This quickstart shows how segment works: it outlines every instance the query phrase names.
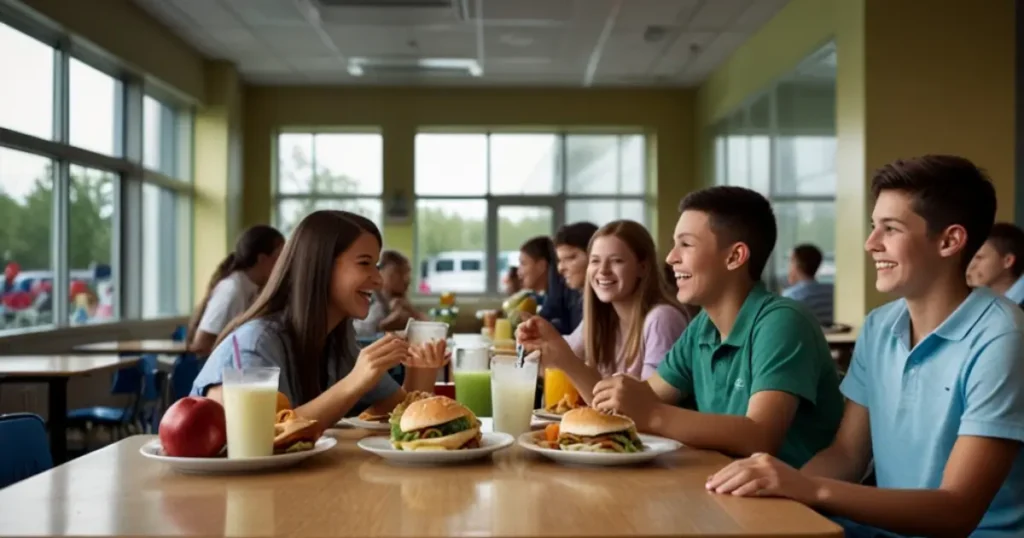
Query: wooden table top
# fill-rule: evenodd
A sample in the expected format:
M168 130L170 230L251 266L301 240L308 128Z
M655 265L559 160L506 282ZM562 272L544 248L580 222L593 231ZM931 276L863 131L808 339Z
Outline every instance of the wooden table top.
M115 355L37 355L35 356L0 356L0 377L68 377L91 373L120 369L136 364L140 359Z
M759 536L843 536L840 528L804 506L782 499L746 499L710 494L703 489L706 477L729 461L721 454L684 449L663 457L650 466L631 468L563 467L513 446L480 463L445 467L396 467L355 447L355 440L370 434L362 429L328 430L340 441L338 446L285 472L229 476L192 476L175 473L162 464L144 459L138 451L152 436L134 436L0 491L0 536L241 536L434 537Z
M830 345L853 345L855 342L859 333L859 327L853 327L851 331L839 333L826 333L826 339Z
M111 353L134 354L147 354L151 353L160 354L179 355L188 352L186 343L167 339L169 340L144 340L97 342L73 347L75 353L96 353L107 354Z

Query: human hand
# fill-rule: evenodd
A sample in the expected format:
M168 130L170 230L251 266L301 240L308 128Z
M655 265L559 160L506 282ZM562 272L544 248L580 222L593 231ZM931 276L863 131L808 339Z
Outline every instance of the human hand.
M406 366L411 368L434 369L439 368L447 364L450 359L450 353L447 349L447 342L443 338L413 346L409 346L407 358L402 362Z
M647 383L626 375L619 374L599 381L594 387L593 392L592 406L596 409L607 412L614 412L630 417L637 425L648 425L655 409L662 403Z
M734 461L708 478L706 485L708 491L721 494L730 494L736 496L767 496L788 498L806 505L812 505L818 497L819 489L812 479L767 453L756 453L749 457Z
M408 354L409 346L406 340L392 333L389 333L361 350L352 371L349 375L362 390L368 390L377 383L382 375L405 360Z
M564 338L552 324L540 316L531 316L517 326L515 337L517 343L523 346L527 353L539 351L541 360L545 366L559 368L559 365L564 358L573 356L572 352Z

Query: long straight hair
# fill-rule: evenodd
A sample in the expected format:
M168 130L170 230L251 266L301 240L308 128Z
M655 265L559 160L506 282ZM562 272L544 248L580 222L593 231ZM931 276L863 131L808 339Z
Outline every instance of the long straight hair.
M305 217L294 230L262 291L252 306L241 316L231 322L218 339L218 344L233 331L248 321L273 317L282 323L284 332L290 340L292 353L287 358L293 371L292 382L298 385L300 404L312 399L321 391L323 352L330 343L340 347L345 344L343 339L348 322L344 320L330 332L327 327L328 312L331 299L332 279L336 258L345 251L364 233L372 234L380 247L382 243L381 233L373 222L354 213L334 210L320 210Z
M623 353L626 358L627 369L633 365L642 352L644 323L647 314L657 305L667 305L677 309L688 318L688 312L678 303L665 280L652 237L641 224L630 220L617 220L609 223L599 229L593 236L588 247L588 253L592 250L594 242L600 237L611 236L619 238L633 252L643 272L638 275L631 301L629 324L624 339ZM584 286L584 348L588 363L602 370L612 369L616 362L616 342L621 320L612 304L600 301L592 288L588 271Z
M236 271L250 269L258 263L260 255L270 256L285 240L282 234L273 227L265 225L257 225L249 228L238 238L233 251L220 262L212 275L203 298L191 317L186 335L186 342L191 345L214 289L221 281Z

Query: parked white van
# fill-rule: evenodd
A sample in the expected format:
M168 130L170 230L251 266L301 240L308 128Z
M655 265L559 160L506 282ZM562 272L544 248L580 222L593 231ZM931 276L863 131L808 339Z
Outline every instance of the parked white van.
M486 290L486 270L485 253L481 251L444 251L421 261L419 292L425 294L437 294L445 292L481 293ZM508 268L518 264L519 251L504 251L499 254L497 266L499 277L504 275Z

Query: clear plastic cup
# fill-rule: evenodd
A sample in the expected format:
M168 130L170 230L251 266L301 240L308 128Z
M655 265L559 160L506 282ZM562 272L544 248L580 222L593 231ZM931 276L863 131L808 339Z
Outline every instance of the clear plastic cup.
M447 340L449 327L447 323L439 322L411 320L407 323L405 334L406 339L410 345L417 345L427 343L438 340Z
M240 369L226 368L222 371L223 379L222 392L225 413L229 459L238 459L268 456L272 455L275 432L277 394L279 385L280 369L276 367L253 367Z
M495 355L491 363L491 394L494 431L507 433L517 437L524 433L529 432L535 398L538 370L538 361L532 357L525 360L522 366L517 366L518 357L514 355Z

